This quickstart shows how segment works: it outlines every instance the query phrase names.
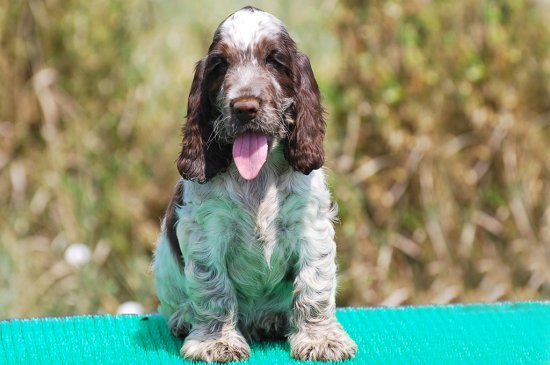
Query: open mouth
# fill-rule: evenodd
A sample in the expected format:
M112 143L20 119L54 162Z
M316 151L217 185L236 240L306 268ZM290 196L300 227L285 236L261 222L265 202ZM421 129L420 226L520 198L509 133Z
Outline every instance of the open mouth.
M269 137L265 134L247 131L237 136L234 142L232 151L235 164L241 176L247 180L252 180L257 177L262 167L266 161L269 148Z

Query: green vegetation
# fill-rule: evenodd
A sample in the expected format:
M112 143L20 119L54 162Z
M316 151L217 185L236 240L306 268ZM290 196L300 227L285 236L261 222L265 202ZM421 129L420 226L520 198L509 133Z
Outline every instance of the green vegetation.
M340 305L361 305L550 298L550 156L550 11L543 3L514 0L486 1L399 1L287 2L261 1L254 4L282 18L301 49L310 56L329 111L329 129L326 144L331 184L341 212L337 230L341 275ZM194 63L206 53L213 30L228 14L246 4L240 2L144 1L20 0L0 6L0 317L116 312L121 302L138 300L150 312L156 305L149 265L161 219L177 177L175 162ZM65 258L68 247L81 241L92 250L89 263L73 266Z

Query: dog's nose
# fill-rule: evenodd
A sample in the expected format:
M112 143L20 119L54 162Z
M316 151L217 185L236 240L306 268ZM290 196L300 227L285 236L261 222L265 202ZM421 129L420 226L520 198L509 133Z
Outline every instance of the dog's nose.
M256 117L259 107L259 101L254 98L245 98L232 101L230 106L231 106L232 111L239 121L244 122L249 121Z

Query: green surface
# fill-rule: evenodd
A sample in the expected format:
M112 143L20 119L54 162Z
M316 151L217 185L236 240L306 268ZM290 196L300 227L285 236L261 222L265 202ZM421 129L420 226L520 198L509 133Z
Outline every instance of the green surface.
M359 348L356 358L345 364L550 364L550 302L512 303L419 307L360 309L338 309L338 318L357 343ZM0 364L181 364L185 362L178 356L181 341L171 337L162 318L157 315L129 316L113 316L108 315L0 321ZM252 345L251 359L245 363L270 364L286 364L299 362L290 358L288 345L284 343L262 343Z

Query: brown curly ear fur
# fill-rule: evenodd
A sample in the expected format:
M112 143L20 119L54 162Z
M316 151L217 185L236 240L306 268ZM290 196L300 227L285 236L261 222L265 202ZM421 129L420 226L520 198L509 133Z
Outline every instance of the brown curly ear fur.
M213 132L213 122L217 117L214 113L216 108L211 105L209 96L206 90L203 86L203 82L205 78L205 70L206 58L197 63L188 100L187 121L183 128L183 137L182 148L177 163L177 167L180 174L184 179L195 181L200 183L204 183L228 167L231 161L231 146L220 146L218 142L210 138Z
M285 151L285 156L290 165L296 170L301 172L307 175L313 170L320 168L324 162L324 155L323 142L325 131L324 111L321 105L320 94L308 57L302 53L298 52L296 56L294 73L295 77L296 92L294 108L295 108L295 122L291 129L287 144Z

